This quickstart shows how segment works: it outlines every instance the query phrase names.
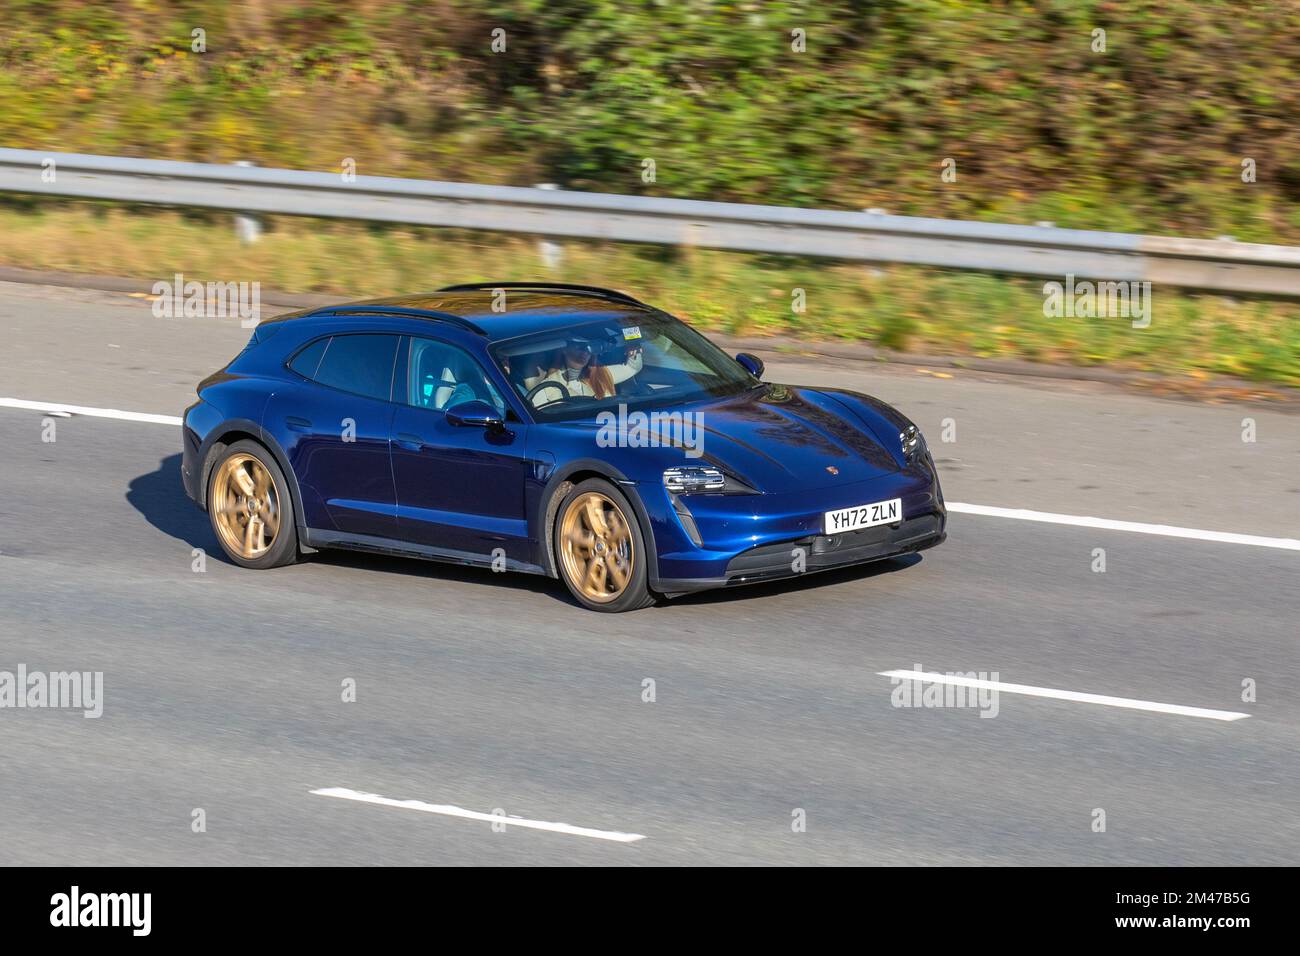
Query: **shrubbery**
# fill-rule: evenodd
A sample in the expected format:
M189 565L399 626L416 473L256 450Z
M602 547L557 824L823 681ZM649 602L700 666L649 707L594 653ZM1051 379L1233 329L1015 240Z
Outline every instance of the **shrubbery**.
M897 213L1028 222L1047 219L1064 226L1298 242L1300 234L1300 5L1192 0L1048 0L982 3L941 0L702 2L698 0L421 0L332 3L277 0L94 3L69 0L11 0L0 26L0 137L9 146L330 169L352 156L364 173L521 184L553 180L573 188L779 204L884 209ZM943 159L956 159L957 182L939 179ZM1242 159L1255 160L1258 182L1242 183ZM505 29L506 52L491 52L492 30ZM206 53L191 52L194 28L205 30ZM1094 53L1094 29L1106 30L1106 51ZM646 158L655 161L656 182L641 179ZM806 35L806 52L791 50L796 28Z

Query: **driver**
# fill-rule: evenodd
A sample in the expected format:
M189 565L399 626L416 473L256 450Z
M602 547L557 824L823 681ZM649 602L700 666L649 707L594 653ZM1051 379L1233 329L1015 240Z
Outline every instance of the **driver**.
M564 348L556 350L535 376L525 378L525 386L530 391L543 382L554 382L565 388L570 397L591 397L602 399L614 395L616 385L631 378L641 370L643 360L641 347L629 349L625 363L613 365L600 365L593 362L593 339L576 334L568 340ZM547 388L533 397L533 404L539 406L555 401L556 388Z

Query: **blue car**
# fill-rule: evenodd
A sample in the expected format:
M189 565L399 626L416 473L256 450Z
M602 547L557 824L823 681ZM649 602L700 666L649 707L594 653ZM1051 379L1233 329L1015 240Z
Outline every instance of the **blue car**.
M891 406L861 393L764 383L762 361L748 353L731 358L681 321L618 291L548 282L457 285L432 293L314 309L261 322L241 354L198 386L198 401L184 412L182 476L188 496L209 513L214 532L232 563L257 570L284 565L318 549L343 548L560 577L579 604L596 611L625 611L690 592L795 576L919 551L944 541L946 513L933 460L917 427Z

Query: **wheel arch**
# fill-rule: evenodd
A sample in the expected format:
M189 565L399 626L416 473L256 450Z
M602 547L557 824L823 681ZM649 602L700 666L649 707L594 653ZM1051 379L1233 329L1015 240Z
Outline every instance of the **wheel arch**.
M306 528L304 522L301 494L296 475L283 449L256 423L249 420L230 420L217 429L205 440L202 459L202 480L199 487L200 505L206 510L211 473L218 456L223 449L242 440L249 440L266 449L275 460L288 484L300 549L307 550L304 546Z
M562 489L590 478L598 478L613 484L629 502L640 525L647 554L647 578L652 589L656 589L659 581L657 552L652 523L634 482L608 463L595 459L578 459L556 468L545 484L539 499L538 514L541 564L548 577L559 578L554 546L554 528Z

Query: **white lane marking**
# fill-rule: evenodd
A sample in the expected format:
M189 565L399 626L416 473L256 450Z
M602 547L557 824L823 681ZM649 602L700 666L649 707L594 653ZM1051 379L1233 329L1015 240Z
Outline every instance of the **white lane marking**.
M1300 551L1300 540L1259 536L1083 516L996 507L947 501L946 507L950 512L1147 534L1243 545ZM8 398L0 398L0 406L62 414L80 415L178 426L182 424L181 417Z
M624 843L629 843L645 839L645 835L613 831L606 831L552 822L531 820L513 816L504 816L468 810L456 806L431 804L416 800L399 800L343 788L324 788L310 791L312 794L349 800L493 823L500 822L512 827L528 828Z
M878 672L878 676L922 682L988 689L1004 692L1169 714L1225 721L1234 721L1249 717L1250 714L1086 693L956 676L930 672L900 669L882 672Z
M7 407L68 415L78 415L179 426L183 423L181 417L118 410L33 401L4 397L0 397L0 407Z
M1226 543L1300 551L1300 539L1277 538L1164 525L1142 523L1086 516L1071 515L952 502L947 502L947 510L951 512L1075 526Z

